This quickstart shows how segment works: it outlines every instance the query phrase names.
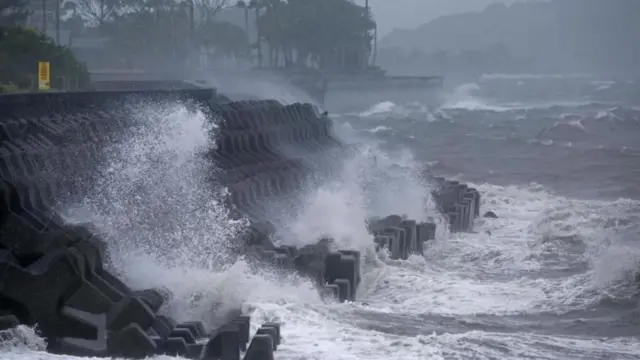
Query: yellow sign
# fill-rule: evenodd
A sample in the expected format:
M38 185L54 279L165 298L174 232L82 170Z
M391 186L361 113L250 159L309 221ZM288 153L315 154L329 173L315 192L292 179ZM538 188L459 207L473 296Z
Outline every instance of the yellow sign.
M48 62L39 62L38 65L38 86L39 90L49 90L50 88L50 63Z

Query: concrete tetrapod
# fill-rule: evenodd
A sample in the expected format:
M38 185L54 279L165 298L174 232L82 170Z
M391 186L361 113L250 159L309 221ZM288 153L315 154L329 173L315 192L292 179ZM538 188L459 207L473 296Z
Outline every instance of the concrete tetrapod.
M118 110L118 104L125 100L122 94L101 97L96 94L57 94L44 96L4 96L0 98L3 110L0 116L0 190L4 201L0 205L0 329L5 330L20 324L34 326L47 341L49 351L76 355L133 357L141 358L156 354L174 354L196 359L204 358L204 339L209 337L200 321L178 324L169 317L158 314L163 304L170 296L165 289L150 289L133 291L103 266L107 255L105 242L93 234L89 225L67 224L53 210L59 193L74 192L75 177L90 171L104 145L126 132L131 123L127 110ZM240 322L245 330L243 350L249 340L247 322ZM247 146L246 133L237 143Z
M223 356L231 351L239 352L245 346L238 342L236 350L230 348L229 338L239 337L247 342L247 335L239 336L240 330L248 331L248 317L231 322L240 325L236 328L226 326L218 330L210 337L205 358L203 343L197 340L206 336L202 322L176 323L168 318L156 315L147 303L152 302L157 306L162 293L152 290L122 294L121 300L112 303L87 277L82 278L73 269L81 269L79 255L71 252L50 255L41 260L49 264L48 268L37 267L38 262L24 271L2 250L2 261L0 266L9 279L21 281L19 285L5 279L2 294L2 314L13 313L8 326L14 326L17 321L30 325L38 324L38 329L49 342L48 351L78 355L105 356L117 356L141 358L156 354L178 355L196 359L217 359L216 354ZM81 287L67 297L62 294L68 287L61 286L65 278L68 284L78 282ZM24 293L24 288L39 289L38 293ZM63 307L57 312L55 308L57 301L62 301ZM109 282L103 279L101 287L109 286ZM99 278L93 270L92 278Z
M190 98L197 101L184 103L202 108L217 126L211 133L214 146L207 155L217 169L218 181L230 190L228 202L236 216L243 216L253 222L240 247L273 267L288 271L295 270L316 281L323 295L341 301L354 301L362 278L360 253L354 250L336 249L330 239L321 239L317 243L299 248L276 244L267 206L274 200L295 199L296 192L313 176L332 173L347 149L332 135L332 121L309 104L282 105L275 101L217 102L212 91L193 92L93 93L0 97L0 191L4 200L0 207L0 329L21 324L36 325L48 342L50 351L80 355L143 357L155 354L180 355L195 359L237 359L243 351L247 359L272 357L280 342L279 324L265 324L250 340L248 318L242 317L208 333L199 321L180 324L159 312L172 295L164 289L132 290L105 267L108 256L106 243L92 232L90 224L69 225L53 211L61 194L83 195L77 182L90 186L93 180L89 174L104 157L103 148L126 135L135 122L127 105L143 99ZM435 237L435 224L417 222L394 215L367 224L377 248L387 248L394 259L406 259L412 254L422 254L425 243ZM480 211L480 196L476 190L458 182L434 177L434 199L442 213L447 215L451 232L471 231Z
M480 194L476 189L452 180L447 180L441 177L436 177L432 180L436 188L432 193L434 199L440 211L448 217L448 224L451 232L467 232L473 230L473 221L480 216Z
M156 314L169 295L166 290L156 289L132 291L103 268L97 237L93 236L88 239L81 239L43 254L37 258L18 257L7 248L0 249L0 284L0 311L3 327L12 327L19 323L37 327L38 331L47 339L49 352L89 356L119 356L133 358L142 358L156 354L180 355L194 359L204 359L204 345L199 339L208 337L202 323L197 321L179 324L169 318ZM210 338L208 353L220 351L224 354L228 351L215 346L215 336L229 336L230 327L222 327ZM247 317L231 322L246 324L233 331L248 330ZM238 344L238 353L244 345ZM244 335L245 344L249 339Z
M288 270L294 269L301 274L308 277L317 283L321 295L325 300L334 299L341 302L356 300L358 288L361 282L361 256L359 251L351 250L333 250L333 240L328 238L322 239L316 243L298 248L294 246L276 246L272 240L277 230L270 224L266 227L256 222L251 228L246 239L247 246L254 247L259 254L258 258L272 266ZM383 250L388 250L392 259L406 260L410 255L415 254L421 255L429 241L435 239L436 229L436 224L432 222L418 222L406 219L398 215L391 215L381 219L370 219L366 224L378 251ZM470 226L474 217L476 197L472 189L466 189L462 196L462 207L456 211L467 216L466 226Z

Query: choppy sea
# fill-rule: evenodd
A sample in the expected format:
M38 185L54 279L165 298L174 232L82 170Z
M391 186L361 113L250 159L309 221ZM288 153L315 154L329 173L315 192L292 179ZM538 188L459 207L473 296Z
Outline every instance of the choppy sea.
M165 310L178 319L200 319L212 327L224 313L241 304L256 324L266 321L281 321L284 340L275 357L284 360L564 359L640 359L640 83L581 76L511 76L491 75L448 89L443 106L432 109L419 101L403 102L378 101L335 113L327 104L337 134L343 141L361 143L361 152L344 159L343 170L332 182L320 188L310 188L294 214L283 214L278 222L284 243L307 244L327 233L343 246L364 251L363 278L356 303L324 304L310 283L293 275L284 276L255 269L241 257L228 262L228 241L243 227L242 221L231 221L219 200L224 190L207 185L209 173L199 153L209 145L204 115L178 104L139 108L139 117L149 123L109 149L108 161L100 167L100 180L84 199L63 205L70 215L92 221L110 240L113 265L132 287L167 286L176 296ZM427 165L435 173L472 183L482 194L482 210L496 212L498 219L478 219L475 234L450 234L442 228L423 255L400 261L372 252L372 239L366 232L364 220L371 215L405 214L420 221L439 215L422 201L430 191L417 170ZM43 341L30 329L22 327L0 345L0 359L75 359L43 353Z

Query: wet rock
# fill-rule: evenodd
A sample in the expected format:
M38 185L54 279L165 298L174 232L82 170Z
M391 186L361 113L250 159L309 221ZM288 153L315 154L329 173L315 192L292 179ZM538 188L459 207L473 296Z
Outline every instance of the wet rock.
M403 219L400 215L391 215L381 219L372 218L367 220L367 227L370 232L375 234L383 230L388 228L397 227L402 223Z
M333 241L332 239L321 239L318 243L305 246L299 249L299 251L294 261L295 268L301 273L307 275L316 280L322 281L325 268L324 263L325 258L330 252L330 247Z
M487 212L482 216L485 218L490 218L497 219L498 217L493 211L489 211Z
M20 323L17 317L16 317L12 315L3 315L5 316L0 316L0 331L3 331L11 329L17 327Z

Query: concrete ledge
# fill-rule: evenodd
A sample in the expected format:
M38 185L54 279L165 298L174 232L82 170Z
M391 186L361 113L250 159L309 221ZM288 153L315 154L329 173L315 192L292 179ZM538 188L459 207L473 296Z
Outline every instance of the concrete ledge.
M0 108L2 112L0 119L11 117L22 117L25 113L31 116L47 115L51 111L67 113L94 106L100 106L111 102L133 97L142 98L163 98L186 99L202 102L208 102L215 98L217 92L213 89L198 89L153 90L142 90L114 91L105 90L97 91L57 92L17 93L0 95Z

